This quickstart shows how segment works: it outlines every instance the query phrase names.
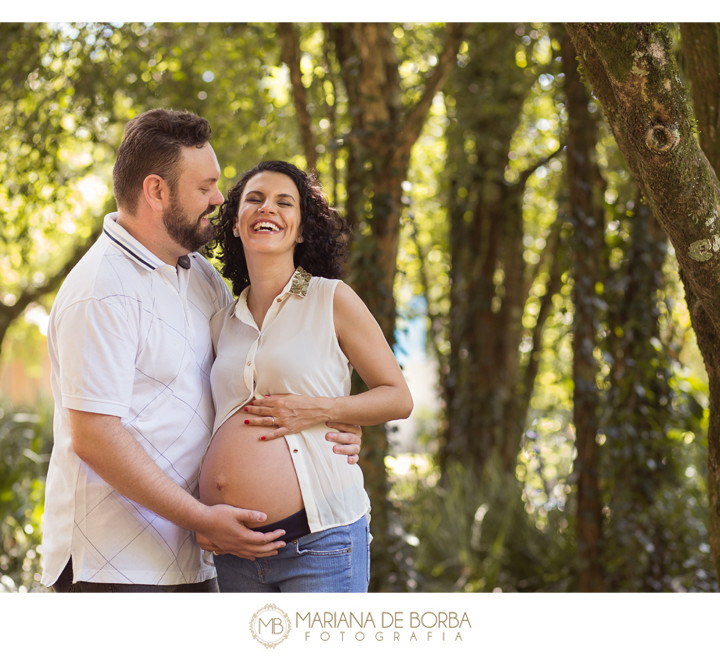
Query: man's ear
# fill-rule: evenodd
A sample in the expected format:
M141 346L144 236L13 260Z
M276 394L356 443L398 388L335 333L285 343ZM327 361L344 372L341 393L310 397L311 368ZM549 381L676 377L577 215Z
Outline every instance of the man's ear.
M166 181L160 176L156 174L150 174L143 180L143 195L145 200L152 209L159 212L163 210L166 202L169 196L169 189Z

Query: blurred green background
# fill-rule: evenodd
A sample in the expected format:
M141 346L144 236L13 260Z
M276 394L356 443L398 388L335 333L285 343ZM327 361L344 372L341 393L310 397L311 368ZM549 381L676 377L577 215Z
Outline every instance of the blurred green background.
M605 591L717 591L707 532L706 454L707 380L695 343L672 251L644 205L592 96L588 91L579 125L569 123L567 94L576 63L561 47L567 38L561 25L538 23L439 24L0 23L0 421L0 591L46 591L39 583L44 480L52 443L52 409L45 338L47 316L59 283L99 232L103 215L112 210L111 169L126 120L151 107L187 109L209 118L222 171L221 191L261 159L284 159L317 170L332 202L349 218L355 233L347 278L373 310L405 370L417 404L410 420L366 431L361 462L373 504L373 591L441 592L572 592L581 589L581 573L596 572ZM577 515L578 486L575 395L580 389L590 393L596 450L592 465L600 511L592 565L584 563L578 548L589 520ZM591 135L597 179L574 180L565 163L568 132L581 129ZM591 186L599 194L601 211L590 231L574 222L568 199L571 185ZM582 355L592 374L581 380L571 364ZM581 320L593 326L583 343L574 341ZM666 27L679 42L677 27Z

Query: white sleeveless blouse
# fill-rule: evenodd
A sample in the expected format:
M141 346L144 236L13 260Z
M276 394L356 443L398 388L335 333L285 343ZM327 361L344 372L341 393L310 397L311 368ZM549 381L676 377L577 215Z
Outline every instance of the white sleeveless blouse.
M262 328L258 328L247 306L248 287L243 291L236 302L219 311L210 322L216 356L211 372L211 384L216 413L213 434L233 414L253 399L261 399L264 395L287 393L320 397L337 397L349 395L352 367L339 346L333 320L333 298L338 281L311 276L299 267L264 317ZM370 501L365 491L361 467L347 463L347 456L333 453L333 444L324 439L329 427L321 424L285 437L297 474L310 528L314 532L355 522L370 511Z

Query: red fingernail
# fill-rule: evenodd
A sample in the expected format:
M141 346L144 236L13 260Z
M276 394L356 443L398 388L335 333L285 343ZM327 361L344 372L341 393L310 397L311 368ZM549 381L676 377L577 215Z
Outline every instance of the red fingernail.
M245 419L244 422L245 424L249 424L249 420L247 419Z
M260 439L262 441L264 441L266 437L265 436L261 436Z
M244 407L244 411L247 412L248 411L247 407Z

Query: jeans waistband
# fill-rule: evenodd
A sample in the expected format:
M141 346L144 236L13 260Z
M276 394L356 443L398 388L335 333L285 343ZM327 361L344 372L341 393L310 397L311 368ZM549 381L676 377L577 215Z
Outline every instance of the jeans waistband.
M300 511L280 520L264 526L252 528L253 531L262 532L269 532L279 529L285 529L285 535L278 539L287 543L300 538L310 533L310 530L306 510L302 509Z

